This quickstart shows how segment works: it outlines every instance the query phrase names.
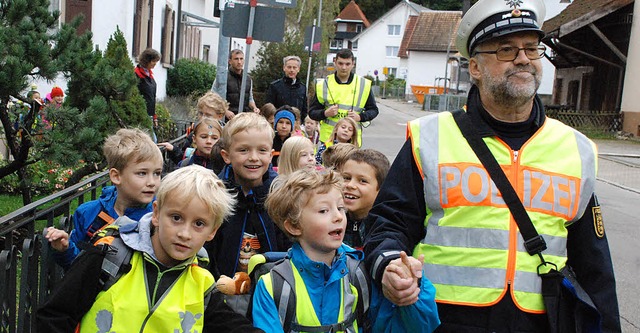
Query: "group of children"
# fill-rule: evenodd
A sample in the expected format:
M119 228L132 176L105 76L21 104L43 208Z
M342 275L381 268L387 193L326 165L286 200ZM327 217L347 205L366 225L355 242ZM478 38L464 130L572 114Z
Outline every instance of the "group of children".
M192 132L196 150L187 158L172 154L180 167L160 180L163 162L159 146L177 152L183 149L163 143L156 145L148 135L138 129L122 129L105 140L104 149L113 186L104 188L100 199L83 204L74 212L72 233L50 227L45 236L56 251L55 260L67 270L63 281L37 311L38 331L49 332L91 331L108 332L128 331L241 332L263 331L431 332L439 325L432 284L422 276L422 260L403 255L402 263L386 268L401 280L418 284L421 290L412 305L397 307L385 298L379 286L371 284L363 264L364 222L389 168L389 160L379 151L358 148L354 126L350 132L339 123L321 155L325 168L316 164L316 147L308 136L291 135L296 126L295 111L290 108L275 111L271 125L269 118L255 113L241 113L224 123L226 102L211 108L218 95L205 95L198 103L199 115ZM253 301L248 318L231 310L214 286L221 275L232 276L237 272L246 272L251 258L257 253L288 251L285 259L260 278L253 292ZM129 262L108 271L105 264L114 253L131 253ZM276 137L282 141L277 174L272 167ZM212 154L218 154L222 161L219 172L213 172ZM106 244L96 238L111 229L116 230ZM293 291L291 307L282 301L284 290ZM117 246L112 243L114 237L125 244Z

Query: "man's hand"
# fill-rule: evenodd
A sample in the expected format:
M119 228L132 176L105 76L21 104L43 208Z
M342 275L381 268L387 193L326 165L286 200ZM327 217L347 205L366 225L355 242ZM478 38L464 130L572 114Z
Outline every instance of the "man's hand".
M328 118L336 116L338 113L338 105L332 105L324 111L324 115Z
M356 121L356 122L360 122L361 120L360 114L352 110L348 112L348 117L349 117Z
M49 242L52 248L59 252L63 252L67 250L69 246L69 235L65 231L57 229L53 227L47 228L47 233L45 237Z
M400 258L391 261L385 269L382 279L382 290L385 297L393 303L399 306L405 306L413 304L417 301L420 290L418 282L422 275L422 268L424 257L422 254L418 259L408 256L404 251L400 253Z
M229 120L231 120L235 115L232 111L228 110L225 113L225 117Z

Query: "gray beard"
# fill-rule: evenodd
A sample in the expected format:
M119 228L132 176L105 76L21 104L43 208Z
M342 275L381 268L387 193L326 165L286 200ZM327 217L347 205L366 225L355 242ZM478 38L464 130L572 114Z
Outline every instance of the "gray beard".
M482 85L484 86L484 90L490 94L498 105L511 108L522 106L531 100L535 95L541 83L541 74L531 65L527 70L533 74L534 81L526 84L521 84L517 85L509 83L508 79L510 75L522 70L522 68L516 68L508 72L502 77L492 77L485 72L482 73Z

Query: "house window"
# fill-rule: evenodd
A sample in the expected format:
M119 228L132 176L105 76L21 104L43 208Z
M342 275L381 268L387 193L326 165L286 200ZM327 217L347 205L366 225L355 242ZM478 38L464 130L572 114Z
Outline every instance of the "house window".
M358 33L362 31L363 29L363 25L361 24L357 24L356 27L356 33Z
M351 45L351 49L355 51L356 50L358 49L358 40L354 40L356 41L353 41Z
M330 48L334 49L343 48L343 40L341 39L332 39L330 44Z
M165 7L164 16L162 29L161 44L161 49L162 63L169 64L173 64L173 59L175 27L174 25L176 12L168 5Z
M202 60L206 62L209 62L210 52L210 45L203 45L203 58Z
M397 46L387 46L386 49L386 56L389 57L397 57L399 49L399 47Z
M388 67L388 72L387 76L390 76L397 77L397 68L393 67Z
M400 36L401 25L388 25L388 35L391 36Z
M135 6L132 51L134 56L138 56L143 50L152 46L153 28L153 14L154 0L136 0Z

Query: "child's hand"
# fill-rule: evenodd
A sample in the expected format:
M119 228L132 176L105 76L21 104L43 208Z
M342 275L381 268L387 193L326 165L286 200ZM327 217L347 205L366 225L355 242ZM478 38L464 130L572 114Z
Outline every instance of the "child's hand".
M69 246L69 235L65 231L57 229L53 227L49 227L45 236L45 237L49 242L52 248L59 252L63 252L67 250Z
M424 256L422 255L417 259L409 256L403 251L400 255L401 257L390 262L385 269L382 279L382 290L385 297L398 306L406 306L415 303L418 299L420 288L417 281L422 277L422 268Z
M174 147L171 143L167 142L162 142L157 144L158 147L163 147L168 151L173 151Z

